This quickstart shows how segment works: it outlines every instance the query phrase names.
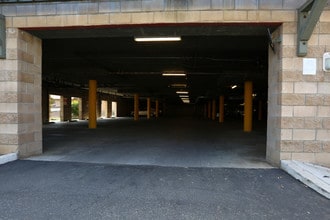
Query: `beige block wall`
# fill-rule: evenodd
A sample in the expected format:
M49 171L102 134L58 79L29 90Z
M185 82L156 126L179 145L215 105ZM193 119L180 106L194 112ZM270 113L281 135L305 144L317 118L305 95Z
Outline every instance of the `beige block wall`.
M267 146L267 160L274 164L278 165L281 159L294 159L308 161L330 166L329 157L329 113L328 109L330 105L330 76L321 69L323 52L330 50L330 11L324 11L311 39L309 42L308 57L318 58L318 70L316 76L302 76L302 58L296 57L296 25L297 19L296 10L283 8L276 9L266 9L258 10L254 8L206 10L139 11L92 13L87 12L71 14L62 13L58 10L50 15L19 15L7 16L6 23L9 32L17 28L64 27L127 24L176 23L245 23L274 22L282 24L274 34L275 38L280 37L283 41L276 45L276 54L269 50L269 98ZM29 147L37 149L30 151L40 153L41 139L41 123L39 124L38 108L41 98L39 94L40 68L41 62L40 41L26 33L15 37L8 36L8 59L0 62L2 66L1 71L8 71L5 75L8 79L0 83L6 91L0 91L0 99L4 104L0 105L0 120L10 120L7 118L16 118L18 113L31 114L29 106L33 106L36 111L34 122L28 127L29 123L14 125L6 122L3 126L14 135L10 140L2 141L1 149L10 149L14 151L18 149L25 155L29 154ZM14 136L18 132L26 132L33 127L39 147L31 147L30 142L19 145L19 138ZM30 50L23 50L28 46L33 47L39 53L31 54ZM24 90L26 83L30 85L31 90L22 92L18 90ZM18 77L31 80L23 83L18 82ZM29 100L28 104L18 101L23 98ZM0 138L8 135L1 130ZM28 69L33 72L21 71ZM20 48L16 50L15 45ZM36 63L31 63L32 59ZM11 145L7 143L15 143Z
M7 28L7 49L8 55L6 60L0 60L0 73L1 71L0 85L0 154L18 152L20 157L24 157L34 154L42 153L41 106L41 40L25 32L15 28Z

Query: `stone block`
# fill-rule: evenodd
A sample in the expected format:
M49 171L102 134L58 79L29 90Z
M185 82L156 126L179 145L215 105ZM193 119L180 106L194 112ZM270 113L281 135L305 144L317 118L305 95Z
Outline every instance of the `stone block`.
M19 144L22 144L32 142L34 141L34 133L22 133L24 134L19 134L18 140Z
M48 16L46 17L47 21L47 26L57 27L62 26L66 25L65 24L65 16Z
M292 57L296 56L296 46L283 46L282 49L282 57L285 58L292 58Z
M330 82L319 82L318 84L318 88L317 92L320 94L330 94Z
M144 24L153 23L154 15L154 13L152 12L144 12L142 13L134 13L130 14L132 15L132 23L137 24Z
M57 11L56 10L56 4L37 4L36 7L36 15L56 15Z
M292 46L296 45L296 35L294 34L283 34L282 39L282 44L285 46Z
M313 153L322 152L322 142L316 141L304 141L304 152L310 153L313 152Z
M259 21L258 14L258 12L254 10L252 11L248 11L248 16L247 14L248 18L247 20L250 21Z
M315 156L316 163L327 167L330 167L330 153L323 152L321 153L316 153Z
M326 129L330 129L330 118L324 118L323 121L323 128Z
M310 163L314 163L316 161L315 158L315 153L309 153L303 152L305 153L292 153L292 160L294 160Z
M121 11L124 12L133 12L142 11L142 1L140 0L128 0L124 1L121 1Z
M329 35L325 34L320 34L318 37L319 41L319 45L329 45L330 43L330 39Z
M206 10L211 9L211 0L188 0L188 10Z
M67 15L65 21L65 25L70 26L83 26L88 24L88 16L86 15Z
M131 22L131 14L129 13L112 13L114 14L110 14L110 23L113 24L130 24Z
M330 153L330 141L325 141L327 142L323 142L323 152L325 152Z
M281 128L304 128L304 118L300 117L282 117L281 120Z
M293 129L293 140L315 140L315 135L316 131L312 129Z
M305 95L301 94L294 94L286 93L281 95L282 99L281 97L281 102L279 102L283 105L304 105L305 103Z
M293 115L293 106L281 106L281 111L282 117L292 117Z
M0 124L0 131L5 131L5 134L9 134L16 135L18 132L18 124Z
M109 24L109 14L90 14L92 15L88 15L88 24L95 25L100 25Z
M297 30L297 26L296 22L286 22L282 24L283 28L283 34L296 34Z
M292 129L281 129L281 140L292 140Z
M16 103L18 100L17 96L17 92L15 91L10 92L6 91L4 92L0 92L0 103Z
M165 4L164 7L165 5L165 10L187 10L188 8L188 1L186 0L166 0L164 4Z
M330 141L330 130L322 129L324 130L319 129L321 130L317 130L317 140L322 141Z
M217 21L223 21L223 12L221 11L203 11L199 12L201 13L201 20L202 22Z
M271 11L269 10L259 10L257 11L258 17L258 21L263 22L267 21L271 21L272 19Z
M177 14L177 21L180 22L200 22L201 20L201 18L200 11L178 11Z
M326 22L320 22L319 27L320 34L330 34L330 23Z
M317 93L317 87L318 87L316 82L297 82L295 83L294 84L294 93L301 93L305 94L307 93L312 94Z
M321 15L319 21L322 22L330 22L330 11L326 10L324 10Z
M17 28L21 27L25 27L27 25L27 21L26 17L13 17L13 27L19 27Z
M246 11L240 11L237 10L233 11L224 11L224 20L227 21L246 21L248 17L247 16L248 12Z
M303 141L296 141L285 140L281 141L281 152L303 152Z
M120 6L120 1L107 1L105 2L99 2L99 13L118 12L120 12L121 4Z
M328 106L318 106L318 112L317 116L320 117L330 117L330 107Z
M0 123L3 124L17 124L18 122L18 114L16 113L0 113Z
M47 18L46 20L44 16L30 16L32 17L27 17L27 27L43 27L47 26Z
M322 128L322 119L318 118L311 117L313 118L304 118L304 128L309 129L315 129Z
M155 12L154 15L154 22L157 23L176 23L177 19L177 13L175 12Z
M293 83L291 82L284 82L280 84L281 88L281 93L293 93Z
M250 9L257 9L258 7L258 0L236 0L235 3L235 9L245 9L243 10Z
M259 9L282 9L282 0L259 0Z
M291 152L281 152L280 155L280 160L291 160L292 159L292 155Z
M316 115L316 111L317 107L313 106L294 106L293 109L293 115L296 117L315 117Z
M287 22L291 22L296 21L296 11L294 10L290 11L286 10L280 11L281 10L276 11L278 10L273 10L272 13L272 18L274 22L277 21Z

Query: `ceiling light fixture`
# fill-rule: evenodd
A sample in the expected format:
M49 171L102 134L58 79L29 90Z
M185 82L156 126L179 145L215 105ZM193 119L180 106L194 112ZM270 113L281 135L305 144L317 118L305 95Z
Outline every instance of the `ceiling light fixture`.
M232 84L231 89L233 89L237 88L237 85L233 85Z
M133 39L137 42L156 42L173 41L181 41L181 37L136 37Z
M165 71L167 72L163 72L162 75L163 76L186 76L186 73L183 71Z
M190 92L186 91L176 91L177 94L188 94Z
M183 83L174 83L170 85L170 87L175 88L186 88L187 86L187 84Z

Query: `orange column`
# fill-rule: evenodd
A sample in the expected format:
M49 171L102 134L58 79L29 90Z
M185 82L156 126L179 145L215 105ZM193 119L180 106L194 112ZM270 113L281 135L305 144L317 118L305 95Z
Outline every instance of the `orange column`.
M222 123L224 122L224 96L220 96L219 99L219 122Z
M252 112L253 108L252 103L252 99L253 85L251 81L246 81L244 87L244 127L244 132L251 132L252 130Z
M89 107L89 128L92 129L96 128L97 126L96 106L97 104L97 81L95 80L89 80L89 101L88 105Z
M151 115L151 99L149 98L147 98L147 119L150 119Z
M134 96L134 119L135 121L139 120L139 96L140 95L136 94Z
M216 118L216 100L214 100L216 99L212 100L212 120L215 120Z
M155 110L155 117L158 118L159 116L159 102L157 99L156 101L155 105L156 103Z

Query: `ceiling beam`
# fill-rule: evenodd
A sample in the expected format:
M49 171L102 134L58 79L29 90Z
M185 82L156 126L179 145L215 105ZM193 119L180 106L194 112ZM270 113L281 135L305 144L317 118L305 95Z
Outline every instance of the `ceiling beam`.
M297 43L297 56L302 57L307 55L308 44L308 40L309 40L318 21L322 13L327 2L327 0L308 0L305 4L301 6L298 10Z

